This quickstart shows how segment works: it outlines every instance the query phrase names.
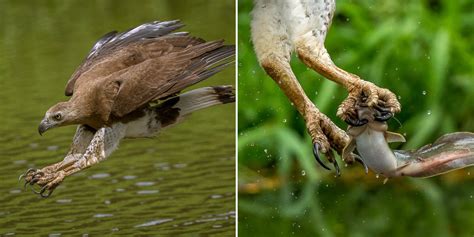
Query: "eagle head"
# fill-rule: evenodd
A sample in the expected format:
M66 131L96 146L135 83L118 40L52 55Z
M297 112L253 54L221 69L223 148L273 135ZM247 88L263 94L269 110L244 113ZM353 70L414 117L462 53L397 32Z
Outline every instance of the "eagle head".
M48 109L38 128L38 131L40 135L41 135L49 129L57 127L66 125L73 124L73 114L69 102L61 102L57 104Z

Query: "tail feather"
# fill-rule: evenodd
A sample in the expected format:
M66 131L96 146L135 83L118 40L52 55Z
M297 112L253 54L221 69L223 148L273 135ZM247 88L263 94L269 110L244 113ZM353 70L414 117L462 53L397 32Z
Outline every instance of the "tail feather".
M193 112L199 110L212 106L222 104L231 103L235 101L235 96L234 91L232 86L218 86L214 87L205 87L189 91L178 96L179 100L174 107L180 109L180 115L184 116Z

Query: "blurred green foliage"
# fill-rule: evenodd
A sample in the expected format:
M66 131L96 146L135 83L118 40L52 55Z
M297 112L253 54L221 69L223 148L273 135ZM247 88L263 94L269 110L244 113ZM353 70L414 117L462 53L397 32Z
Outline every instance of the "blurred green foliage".
M365 177L360 175L364 171L358 166L342 169L342 178L334 178L333 174L317 167L312 156L310 139L306 132L304 121L277 86L259 66L253 51L250 36L250 13L252 5L250 0L239 0L238 36L239 108L239 186L251 183L261 186L270 179L284 180L281 185L259 190L252 194L243 192L239 193L239 235L248 236L472 236L474 232L474 182L470 174L473 169L469 168L436 178L424 179L403 178L388 181L385 185L372 174ZM402 112L389 122L390 130L404 134L408 142L397 148L406 149L416 148L433 141L443 134L456 131L474 131L474 13L474 2L470 0L379 1L373 0L337 1L337 10L326 42L326 46L335 63L342 68L390 90L397 94L402 105ZM338 106L347 95L346 91L332 82L321 77L294 58L292 68L307 94L322 112L329 116L341 129L347 126L335 116Z

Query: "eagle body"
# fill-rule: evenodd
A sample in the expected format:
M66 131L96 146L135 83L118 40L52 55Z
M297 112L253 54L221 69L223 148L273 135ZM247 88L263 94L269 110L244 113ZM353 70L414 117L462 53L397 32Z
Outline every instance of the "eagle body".
M56 186L60 184L65 177L97 163L109 156L118 146L121 139L126 138L153 137L165 128L178 123L185 117L195 111L219 104L231 103L235 101L234 88L229 86L204 87L181 93L187 88L214 75L234 63L235 47L231 45L224 45L222 40L206 42L202 39L190 36L185 32L172 32L183 26L179 21L154 22L146 23L122 33L114 31L106 34L97 41L83 62L76 70L67 83L65 91L65 96L71 96L69 100L52 106L46 113L38 128L40 135L52 128L69 125L78 125L70 151L62 161L39 170L30 169L24 176L27 184L37 184L42 187L39 193L43 196L49 196Z
M254 7L252 11L252 23L251 27L252 35L252 40L256 54L260 62L270 57L280 57L285 60L289 60L291 54L299 44L309 44L311 48L321 54L328 54L323 46L325 38L330 26L335 9L335 0L300 0L296 1L290 0L254 0Z

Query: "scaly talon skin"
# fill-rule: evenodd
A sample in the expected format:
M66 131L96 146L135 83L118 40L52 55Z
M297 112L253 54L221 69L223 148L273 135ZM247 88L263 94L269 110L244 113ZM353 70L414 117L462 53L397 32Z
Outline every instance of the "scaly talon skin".
M377 87L376 85L370 82L360 80L348 88L349 94L347 98L342 102L337 112L337 116L350 125L358 124L350 121L351 118L357 118L357 112L359 107L366 107L373 108L377 112L374 116L377 121L387 121L396 113L400 112L400 105L395 95L390 91L386 89Z
M318 143L314 143L313 146L313 153L317 162L324 168L328 170L332 170L324 164L321 160L319 154L319 145Z
M20 178L26 180L23 186L26 191L28 184L33 193L37 194L43 198L46 198L50 196L59 183L61 183L64 177L63 171L55 171L52 169L43 168L42 170L28 169L26 173L21 175ZM37 184L41 188L38 190L34 189Z

